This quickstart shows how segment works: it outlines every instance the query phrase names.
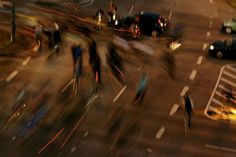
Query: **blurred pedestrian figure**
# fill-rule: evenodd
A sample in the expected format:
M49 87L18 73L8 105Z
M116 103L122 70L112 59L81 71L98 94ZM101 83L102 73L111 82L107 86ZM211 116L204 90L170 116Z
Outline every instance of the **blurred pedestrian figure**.
M118 82L122 87L124 83L123 76L124 76L124 72L123 61L121 57L117 52L115 48L115 45L112 43L109 44L109 49L108 53L106 57L107 59L107 63L110 68L111 72L112 72L113 76L115 76L116 81L118 81Z
M98 53L96 42L93 40L90 45L89 48L89 63L92 68L93 73L95 80L96 86L95 90L97 93L98 84L101 84L101 61L100 57Z
M111 22L113 17L113 15L115 15L117 11L117 7L113 1L110 1L108 8L108 12L107 17L108 15L108 21Z
M36 44L34 48L34 51L41 51L41 46L42 48L41 44L42 46L42 25L38 24L35 26L35 40Z
M140 30L138 24L134 23L130 26L130 30L132 33L132 35L134 39L138 38L140 35Z
M59 52L59 51L61 44L62 40L61 39L61 34L59 29L59 25L56 23L54 23L54 27L55 29L53 33L53 44L54 42L55 53L58 54Z
M100 8L96 13L95 21L96 27L97 29L101 29L101 24L102 18L104 14L104 11Z
M183 100L183 104L185 108L185 110L187 117L186 116L187 120L188 128L191 128L191 120L193 113L193 103L190 97L188 92L184 95Z
M48 47L51 48L53 47L53 29L49 27L50 28L47 28L43 29L43 33L47 36L48 40Z
M136 95L133 101L134 104L137 105L138 105L142 102L147 89L148 82L148 78L147 74L143 73L140 80L138 84L138 86L136 90Z
M72 48L73 65L73 72L74 80L73 89L75 96L77 93L78 89L78 85L80 77L82 73L83 59L82 50L81 45L74 45Z

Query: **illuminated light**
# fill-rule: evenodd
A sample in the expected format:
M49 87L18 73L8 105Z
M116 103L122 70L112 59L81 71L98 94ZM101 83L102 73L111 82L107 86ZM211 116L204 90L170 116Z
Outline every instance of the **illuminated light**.
M79 120L76 124L75 126L65 140L61 146L62 149L66 143L73 133L77 128L81 122L84 118L84 115L83 117L79 119Z
M236 114L236 109L232 109L231 107L230 111L234 114Z
M118 20L116 20L115 23L115 25L118 25Z
M214 50L214 46L212 45L210 45L209 49L212 50Z
M64 128L62 128L49 142L43 147L38 151L38 155L39 154L50 144L64 131Z

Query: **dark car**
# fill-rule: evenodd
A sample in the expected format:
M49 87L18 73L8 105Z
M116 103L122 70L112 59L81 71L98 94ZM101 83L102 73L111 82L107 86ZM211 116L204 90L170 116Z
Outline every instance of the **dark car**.
M152 36L157 36L161 34L167 30L168 25L166 19L164 19L164 17L159 14L145 12L141 12L137 14L124 18L121 21L121 25L124 27L130 27L133 23L138 24L138 25L140 29L141 33Z
M219 40L212 43L209 47L209 53L213 56L219 58L234 58L235 60L236 56L236 39L232 39L234 40L225 40L223 41Z

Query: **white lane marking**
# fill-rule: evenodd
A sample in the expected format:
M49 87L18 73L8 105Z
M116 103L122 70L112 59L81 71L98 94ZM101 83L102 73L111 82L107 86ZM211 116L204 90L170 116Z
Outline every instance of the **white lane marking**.
M202 63L203 57L204 56L199 56L197 61L197 65L200 65Z
M236 153L236 149L227 147L222 147L214 145L206 144L205 143L205 147L208 148L221 150L231 152Z
M169 114L171 116L175 114L179 107L179 104L174 104Z
M145 150L149 153L153 152L152 151L152 149L148 148Z
M184 87L181 92L180 96L184 96L189 89L189 87L188 86L184 86Z
M84 133L84 137L87 137L89 133L89 131L87 131Z
M209 28L213 28L212 27L213 22L211 20L209 23Z
M169 14L168 20L169 19L170 21L172 14L172 9Z
M206 35L207 35L208 38L211 34L211 32L209 30Z
M132 5L130 9L129 14L130 15L134 8L134 5Z
M139 71L143 68L144 64L143 64L138 68L138 72Z
M193 80L195 77L197 73L197 70L194 69L191 74L189 78L191 80Z
M204 43L202 49L204 51L205 51L208 45L206 44L208 43Z
M75 146L71 149L71 153L72 153L76 150L76 146Z
M157 133L155 137L156 139L160 139L163 135L165 131L165 128L166 127L162 126Z
M236 79L236 75L234 75L226 71L225 71L222 73L234 79Z
M221 76L221 81L222 81L232 86L236 87L236 84L230 81L229 80L222 77Z
M213 0L209 0L210 3L213 4Z
M116 102L117 100L125 90L127 87L128 86L124 86L122 89L113 100L113 102Z
M22 62L22 65L25 66L27 65L31 58L32 57L27 57L25 61Z
M10 82L18 73L18 71L16 70L14 71L7 77L6 82Z

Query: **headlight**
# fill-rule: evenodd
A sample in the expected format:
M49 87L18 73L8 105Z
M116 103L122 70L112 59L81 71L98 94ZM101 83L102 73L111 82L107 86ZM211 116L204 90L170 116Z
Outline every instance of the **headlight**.
M117 19L116 18L115 14L113 14L113 20Z
M214 46L212 45L210 45L209 49L212 50L214 50Z

